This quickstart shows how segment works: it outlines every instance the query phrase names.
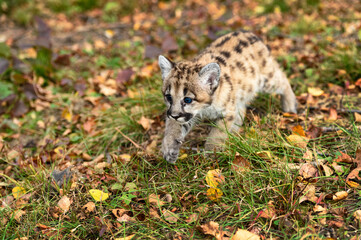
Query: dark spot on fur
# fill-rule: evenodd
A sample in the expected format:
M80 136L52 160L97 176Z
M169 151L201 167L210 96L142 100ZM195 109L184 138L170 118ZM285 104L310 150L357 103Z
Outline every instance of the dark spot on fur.
M224 57L229 58L230 56L230 52L226 51L222 51L220 52Z
M221 57L218 56L214 58L218 61L217 62L225 66L227 65L225 60Z
M271 47L267 44L266 46L269 52L271 52Z
M266 65L266 60L264 58L262 62L262 67L265 67Z
M237 60L236 65L238 68L242 68L244 66L242 62L238 62Z
M240 40L239 41L239 42L234 48L235 51L240 54L241 52L242 54L242 49L248 46L248 43L246 41Z
M261 51L258 51L258 55L260 58L263 54L263 50L259 50Z
M268 78L272 79L274 75L273 71L272 73L271 71L268 75Z
M250 73L253 75L255 72L255 70L253 66L251 66L250 69Z
M226 42L230 40L232 38L229 36L225 37L220 41L222 42L219 42L219 43L215 45L215 47L219 47L223 46Z
M188 90L187 88L184 88L183 92L184 96L187 94Z
M227 121L233 121L234 120L234 116L232 115L228 116L226 118Z
M239 34L239 32L233 32L232 35L233 37L237 37Z
M248 90L249 94L250 93L254 90L253 89L252 85L249 85Z
M255 43L256 42L260 41L260 38L254 35L247 37L248 40L251 45Z
M250 56L254 61L255 57L253 54L250 54Z
M224 78L226 81L230 86L231 90L233 90L233 86L229 75L228 74L224 74Z

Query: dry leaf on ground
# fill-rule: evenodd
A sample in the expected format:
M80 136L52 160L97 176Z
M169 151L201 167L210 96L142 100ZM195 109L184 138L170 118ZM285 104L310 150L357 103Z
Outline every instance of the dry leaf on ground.
M344 199L347 198L348 194L346 191L341 191L336 193L335 193L332 198L334 201L339 201Z
M321 96L324 92L322 89L318 88L309 87L308 89L308 93L315 97L317 97Z
M212 188L207 189L207 196L210 200L214 201L218 201L223 195L223 193L219 188L215 188L211 187Z
M358 223L361 224L361 210L356 210L353 214L353 216Z
M306 163L302 165L299 171L299 175L306 179L312 178L317 176L318 170L313 164L309 163Z
M298 126L294 126L292 129L292 132L297 135L301 136L306 137L305 131L304 130L302 126L300 125L296 125Z
M238 229L234 236L230 239L233 240L260 240L260 237L257 235L246 230L242 229Z
M164 219L169 222L171 223L175 223L177 222L179 218L178 215L168 210L164 210L163 213Z
M82 209L86 210L84 211L87 212L93 212L95 209L95 203L93 202L89 202L83 206Z
M134 234L128 236L127 237L121 238L116 238L113 240L130 240L136 235Z
M238 153L237 152L233 161L231 167L234 171L239 173L250 169L250 163Z
M148 197L148 200L150 204L157 206L162 206L166 203L164 201L160 200L160 199L159 195L154 194L150 194Z
M59 206L59 208L63 210L63 213L65 213L69 210L71 203L70 199L66 196L63 196L59 201L57 205Z
M294 134L287 136L287 138L286 138L288 142L294 146L301 148L306 148L309 140L309 138L301 136Z

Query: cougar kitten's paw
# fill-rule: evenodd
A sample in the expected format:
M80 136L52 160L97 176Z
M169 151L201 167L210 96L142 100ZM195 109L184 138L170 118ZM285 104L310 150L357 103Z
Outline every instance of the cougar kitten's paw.
M168 162L174 164L178 158L179 152L181 145L182 142L181 141L167 138L164 138L162 146L162 151L164 159Z

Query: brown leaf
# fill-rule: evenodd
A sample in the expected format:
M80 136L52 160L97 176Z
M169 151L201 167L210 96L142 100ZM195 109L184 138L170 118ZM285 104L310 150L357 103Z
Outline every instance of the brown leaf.
M166 52L175 51L179 48L178 47L177 43L173 37L169 35L167 36L166 36L162 44L162 50Z
M353 214L353 216L358 223L361 224L361 210L356 210Z
M307 137L300 136L295 134L292 134L287 137L288 142L294 146L301 148L306 148L309 140Z
M242 229L238 229L234 236L230 239L233 240L260 240L261 238L257 235L246 230Z
M347 198L348 194L346 191L342 191L338 192L333 195L333 200L335 201L339 201L344 199Z
M113 214L116 218L119 218L123 216L127 211L126 209L116 208L118 209L113 209L111 210Z
M329 115L328 120L332 121L336 121L338 117L337 110L334 108L330 108L329 111Z
M87 214L87 212L91 213L89 212L94 212L95 208L95 203L93 202L89 202L83 206L82 209L84 209Z
M26 212L20 209L18 211L17 209L14 213L14 216L13 216L16 221L20 223L21 222L21 218Z
M57 205L63 210L63 213L65 213L69 210L71 203L70 199L66 196L63 196L59 201Z
M320 137L322 134L322 128L314 126L312 123L311 125L308 129L307 133L307 137L311 138L309 139L314 139Z
M209 222L204 224L199 227L201 228L203 233L209 235L216 236L218 234L219 230L219 224L215 222L211 221Z
M131 69L133 68L126 68L128 69L121 70L118 74L116 78L116 82L118 87L122 87L128 83L131 79L134 73L135 72Z
M160 217L160 215L159 215L157 210L153 208L150 208L149 210L149 214L151 217L159 219Z
M164 210L163 213L163 217L164 215L165 220L171 223L175 223L177 222L179 218L178 215L168 210Z
M237 152L233 161L232 164L231 168L236 172L242 172L250 169L250 163Z
M299 171L299 175L300 175L305 179L307 179L312 178L317 176L318 170L313 164L309 163L306 163L302 165Z
M339 156L338 157L335 161L337 162L348 163L353 163L353 159L347 154L344 153L340 151L341 155Z
M274 202L273 201L269 201L266 208L263 209L260 215L260 217L268 219L272 219L272 218L276 217L276 210L274 204Z
M12 111L12 115L15 117L20 117L24 115L26 113L27 113L29 109L22 100L19 100L15 105Z
M361 123L361 114L355 112L354 115L355 113L355 122L357 122Z
M70 65L71 61L70 63L70 55L68 54L64 54L57 56L55 60L53 61L57 64L61 65L66 66Z
M157 206L162 206L166 203L164 201L160 200L160 199L159 195L151 194L148 196L148 200L150 204Z
M301 203L305 201L309 201L314 203L316 202L318 198L315 195L316 189L314 185L310 184L308 185L304 188L303 193L305 193L305 195L301 196L299 200L299 203Z
M142 116L140 120L136 122L139 123L145 130L149 130L151 126L151 125L154 121L154 120L146 118L147 117Z

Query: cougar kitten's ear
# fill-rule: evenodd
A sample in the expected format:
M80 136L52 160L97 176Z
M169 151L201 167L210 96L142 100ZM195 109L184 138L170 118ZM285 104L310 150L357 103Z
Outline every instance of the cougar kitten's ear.
M174 63L172 61L165 57L161 55L160 55L158 59L158 63L161 70L162 76L163 81L169 74L174 65Z
M221 72L219 65L216 63L210 63L203 67L199 73L200 79L201 84L213 92L218 86L219 82L220 74L220 70Z

